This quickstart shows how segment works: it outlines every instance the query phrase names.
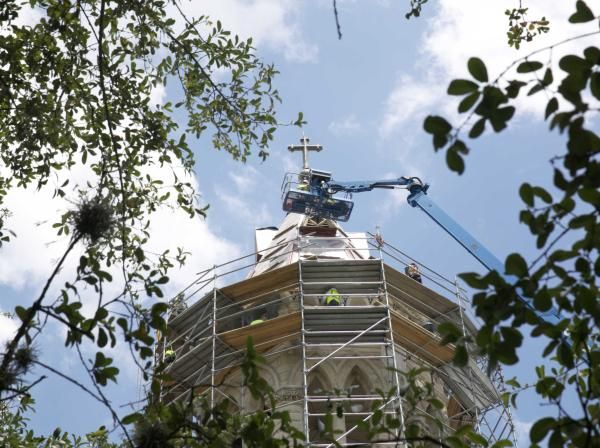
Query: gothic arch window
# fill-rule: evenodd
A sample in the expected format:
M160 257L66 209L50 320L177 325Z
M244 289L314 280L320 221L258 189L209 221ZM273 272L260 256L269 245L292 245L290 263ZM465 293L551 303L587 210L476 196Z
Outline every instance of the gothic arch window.
M328 412L335 403L327 400L334 396L332 387L325 374L320 368L315 371L311 373L308 383L308 395L310 399L308 406L309 418L309 436L311 442L327 442L322 433L325 428L324 422L325 422L324 414ZM335 407L332 412L335 414Z
M463 405L457 400L456 396L452 395L449 399L446 406L447 411L447 415L450 427L455 430L464 425L469 424L473 426L476 424L475 419L471 413L467 411Z
M374 391L368 376L360 367L354 366L350 372L345 382L345 389L349 396L349 400L345 407L345 427L347 431L358 425L362 420L368 416L374 396ZM350 432L346 437L346 443L364 443L368 442L368 436L367 432L358 427Z

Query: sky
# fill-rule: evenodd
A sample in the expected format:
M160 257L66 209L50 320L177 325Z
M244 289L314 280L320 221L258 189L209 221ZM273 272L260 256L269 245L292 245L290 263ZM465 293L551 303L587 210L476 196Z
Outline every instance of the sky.
M173 291L188 283L196 271L254 251L254 228L277 225L282 221L280 187L284 172L297 170L301 165L300 154L289 154L286 146L298 143L303 133L325 150L310 156L311 167L331 171L336 180L377 179L416 175L431 185L428 195L501 259L517 250L531 260L535 258L534 244L526 228L518 223L518 187L523 181L551 186L549 158L563 150L564 137L549 133L543 119L544 97L523 101L516 117L502 135L487 134L471 144L472 152L466 160L466 171L461 177L447 170L444 155L434 153L429 136L421 128L427 114L439 114L456 119L456 99L444 93L451 78L467 77L466 62L471 55L483 58L493 78L515 59L529 52L581 32L585 27L568 25L565 20L571 12L571 2L527 1L531 17L547 16L552 31L517 50L507 47L505 9L518 6L516 1L441 0L425 4L421 18L404 19L409 2L337 0L343 38L338 40L331 0L222 0L185 3L188 14L207 14L243 37L251 36L260 57L276 66L280 73L274 81L284 101L278 109L281 122L290 122L302 111L307 122L303 129L285 125L278 130L265 163L253 156L244 165L211 148L208 139L193 143L197 166L192 178L210 208L206 220L191 220L164 211L153 222L153 241L159 246L183 246L192 253L186 268L172 275ZM37 295L65 244L51 228L52 221L68 204L47 198L44 191L16 190L9 194L6 205L14 212L9 225L19 236L0 250L0 311L7 311ZM354 215L343 227L350 231L374 231L378 225L385 240L450 278L463 271L483 271L476 261L424 214L408 205L404 192L377 191L355 195ZM57 427L81 433L111 422L107 412L60 379L50 378L36 387L37 412L30 416L33 428L47 433ZM63 347L64 334L57 330L43 337L43 354L48 363L80 377L72 352ZM109 395L117 407L139 397L140 381L134 368L125 368L117 386L109 388ZM522 443L532 422L548 410L530 394L519 400L515 416ZM531 381L533 373L522 367L506 369L506 377L519 376L525 383ZM530 359L540 356L540 345L528 340L520 355ZM0 316L0 339L8 338L16 324ZM552 61L558 61L560 51L585 47L580 43L555 49ZM168 101L172 90L156 91L156 101ZM73 269L77 259L70 260L64 270ZM118 359L126 360L127 353L114 353Z

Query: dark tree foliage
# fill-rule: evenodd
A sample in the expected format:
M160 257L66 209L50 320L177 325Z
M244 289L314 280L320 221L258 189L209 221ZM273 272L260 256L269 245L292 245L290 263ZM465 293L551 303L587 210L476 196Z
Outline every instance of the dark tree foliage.
M10 212L2 204L12 189L33 187L74 204L63 216L49 217L65 249L38 296L14 310L19 329L0 353L0 403L27 399L33 387L46 376L36 379L31 375L33 367L64 377L107 406L116 421L120 421L101 388L118 378L119 370L106 349L128 343L147 380L152 370L154 333L164 329L167 305L161 300L170 268L185 262L185 251L148 253L149 228L154 212L166 207L193 217L204 216L207 206L200 203L189 176L196 164L190 141L202 137L237 160L244 161L254 152L264 159L277 126L276 107L280 100L273 82L277 70L256 57L251 39L241 39L207 17L186 17L178 0L4 0L0 2L0 246L11 243ZM87 389L54 366L36 348L36 339L51 321L66 328L66 344L79 357L94 386ZM66 283L57 285L57 277L67 258L79 252L79 264ZM172 103L154 104L153 92L168 89ZM84 182L74 185L73 169L87 172ZM82 353L83 344L95 346L97 351L89 360Z
M496 271L485 275L463 274L462 278L473 288L480 291L472 297L475 310L484 323L475 340L481 352L489 356L492 367L500 363L510 365L521 362L516 351L523 341L526 325L531 326L531 338L544 338L546 346L543 354L552 367L536 367L537 378L536 391L540 397L556 408L556 416L542 418L534 423L530 435L534 446L547 438L549 446L591 447L600 445L600 305L598 288L600 237L600 139L592 124L600 112L600 48L593 45L562 57L559 62L560 74L553 73L551 50L565 43L600 33L593 31L558 43L518 59L498 76L490 80L484 61L475 57L468 60L467 68L470 78L453 80L448 87L448 94L462 98L457 109L467 117L457 127L441 116L428 116L424 123L424 130L432 136L435 151L445 150L448 167L459 174L465 171L465 162L471 143L490 129L499 134L507 128L516 110L516 99L543 93L548 97L544 117L551 130L566 136L566 147L550 160L555 193L525 181L518 191L525 207L520 213L520 220L534 236L540 254L529 263L517 252L506 258L506 273L518 278L515 284L508 283ZM569 23L599 22L598 14L585 1L577 1ZM561 402L568 390L575 391L579 401L579 409L565 409ZM552 324L538 317L552 308L560 310L563 318L558 324ZM466 343L456 331L446 327L446 342ZM512 400L516 402L520 386L515 379ZM507 75L513 67L516 75Z
M67 236L65 252L31 306L15 308L19 329L0 359L0 443L13 447L63 446L113 448L105 428L79 438L57 429L51 436L39 437L28 430L24 412L33 404L29 393L44 376L35 379L25 376L36 365L73 383L108 407L124 437L119 446L207 447L212 446L298 446L304 436L294 428L287 412L277 410L272 388L258 375L262 360L249 342L243 368L246 387L264 409L246 416L232 412L226 399L211 407L203 398L166 406L154 400L165 377L151 362L155 331L164 331L167 305L161 300L144 309L139 297L161 298L171 268L186 256L153 255L144 250L153 211L172 204L192 216L205 212L196 202L193 187L179 175L178 167L191 171L195 161L187 139L211 132L213 145L244 161L256 146L262 158L277 124L274 106L280 99L271 82L276 70L256 59L250 41L242 41L205 17L191 19L180 13L177 1L35 0L28 2L11 0L0 3L0 202L13 187L54 185L55 196L68 197L69 169L84 164L94 173L88 184L79 186L74 207L54 224L59 235ZM498 134L507 128L516 111L515 98L547 93L545 117L551 130L566 135L566 148L551 160L555 192L524 182L519 191L525 207L519 216L535 238L540 256L528 263L518 252L508 256L505 272L519 279L510 284L498 273L462 275L474 290L473 307L485 324L472 342L450 325L439 326L446 343L457 343L457 365L467 362L465 344L475 344L490 360L490 366L520 363L517 351L529 327L533 338L544 338L547 367L537 367L536 393L556 409L556 415L536 420L530 434L532 445L591 447L600 446L600 359L599 344L600 308L597 281L599 273L600 139L591 124L600 109L600 49L594 45L560 59L558 75L545 55L564 41L519 59L491 81L484 60L472 57L467 64L469 79L452 80L447 94L462 97L457 110L467 117L458 126L439 116L427 116L423 129L432 136L435 151L444 150L449 168L462 174L472 141L491 129ZM381 400L373 403L371 419L360 424L373 442L391 438L411 446L467 447L491 445L468 425L443 440L429 435L410 411L424 405L441 408L430 388L417 385L419 371L403 372L407 388L402 391L406 416L384 414L382 407L396 391L381 391ZM153 388L144 410L124 417L117 415L101 390L110 381L116 381L119 371L105 350L117 344L130 344ZM79 356L95 387L91 390L45 362L33 343L49 319L67 327L66 343ZM547 30L544 18L523 26L523 5L509 13L511 45L516 46ZM80 245L83 249L75 276L55 297L47 297L66 258ZM174 104L150 105L151 89L175 83L180 100ZM570 23L587 23L600 19L588 2L577 1ZM32 26L14 25L26 2L39 10L42 16ZM149 164L171 169L170 193L165 193L164 182L145 173ZM0 208L0 244L10 242L10 211ZM104 297L116 266L124 286L116 297ZM343 404L329 409L324 432L334 438L333 417L343 415ZM569 389L578 395L580 409L566 409L561 401ZM556 325L538 317L554 306L565 317ZM83 342L98 346L94 359L86 361L81 352ZM90 314L81 305L93 290L97 305ZM426 0L414 0L408 17L419 16ZM514 392L504 397L515 405L522 387L513 379ZM184 113L186 125L180 129L172 116L178 108ZM177 12L175 19L165 14L167 5ZM499 441L491 447L511 446L510 441Z

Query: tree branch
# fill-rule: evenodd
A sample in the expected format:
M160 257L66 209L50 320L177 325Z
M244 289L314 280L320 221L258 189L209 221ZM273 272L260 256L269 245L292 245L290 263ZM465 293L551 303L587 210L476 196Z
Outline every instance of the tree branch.
M48 279L39 297L27 311L27 314L24 319L15 336L9 343L6 351L3 356L2 363L0 366L0 371L6 371L12 359L20 341L27 332L31 324L38 312L42 307L42 303L52 282L60 270L64 262L71 251L81 238L81 234L73 237L67 249L55 267L52 273Z

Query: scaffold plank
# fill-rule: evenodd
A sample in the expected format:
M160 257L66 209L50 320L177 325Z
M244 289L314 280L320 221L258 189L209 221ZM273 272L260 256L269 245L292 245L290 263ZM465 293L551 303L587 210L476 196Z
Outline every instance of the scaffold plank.
M389 288L391 286L390 292L396 297L400 299L426 315L434 318L447 313L458 308L457 304L398 271L386 264L384 264L386 280Z
M298 264L294 263L287 266L269 271L261 275L244 280L225 287L221 289L222 293L233 301L238 302L261 294L261 293L276 289L282 285L292 283L298 281Z
M260 344L260 351L265 351L277 344L296 337L301 328L301 322L300 311L292 313L268 320L260 324L247 326L221 333L218 336L221 340L230 346L238 349L245 347L248 336L251 336L254 344L256 345ZM273 341L272 345L267 344L269 341Z
M436 366L452 361L455 349L451 345L443 346L439 344L440 338L407 318L391 310L392 326L394 333L395 342L406 348L409 352L413 353L418 357L424 358L429 362Z

